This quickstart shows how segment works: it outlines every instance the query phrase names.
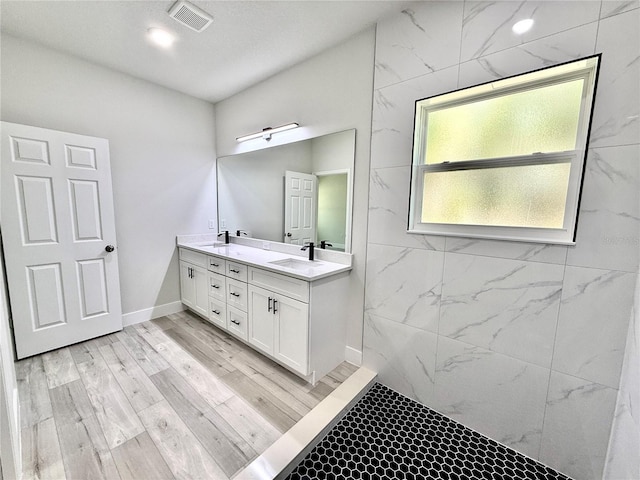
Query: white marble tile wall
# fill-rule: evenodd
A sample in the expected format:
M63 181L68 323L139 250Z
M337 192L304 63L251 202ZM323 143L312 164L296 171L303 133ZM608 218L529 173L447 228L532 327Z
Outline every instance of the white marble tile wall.
M382 382L516 449L579 479L601 479L608 458L607 472L624 471L639 455L622 453L630 435L637 434L639 423L629 391L637 391L637 379L624 389L618 384L624 359L628 328L638 270L640 245L640 133L638 85L640 81L640 1L605 1L420 2L377 25L364 338L364 364L378 371ZM575 247L407 234L414 100L586 56L602 52L602 62ZM510 31L515 20L534 17L535 29L520 38ZM617 414L622 426L607 451L619 387ZM638 347L632 341L625 354L637 363Z
M474 255L446 253L438 334L478 346L547 368L551 365L553 346L561 294L564 266L551 264L485 257Z
M539 460L551 466L562 466L561 470L566 472L576 479L602 478L603 468L607 451L607 447L616 397L616 390L603 385L553 371L549 384Z
M435 397L432 407L444 414L499 441L535 458L539 452L545 406L546 390L549 380L549 370L541 367L462 342L439 336L438 342L435 377Z
M617 389L619 382L635 285L635 274L617 271L566 266L561 303L557 326L552 369L557 371L599 383Z
M640 274L636 279L636 287L634 299L634 306L630 320L622 372L607 459L605 470L605 478L612 479L631 479L640 478L640 462L637 454L640 450Z
M365 311L364 348L363 354L367 359L367 363L370 369L377 372L384 377L384 384L417 400L427 405L432 405L434 400L433 393L435 378L436 347L438 338L436 334L412 326L404 325L402 329L397 327L397 323Z

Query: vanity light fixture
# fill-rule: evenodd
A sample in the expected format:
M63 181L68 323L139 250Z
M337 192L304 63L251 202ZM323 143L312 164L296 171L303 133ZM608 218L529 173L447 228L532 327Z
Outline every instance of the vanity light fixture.
M525 33L531 29L534 23L534 19L528 18L530 19L524 19L517 22L512 26L512 30L515 34L521 35Z
M237 142L243 142L249 140L258 138L262 138L268 141L271 139L271 135L277 133L297 128L299 127L299 123L291 123L283 125L276 127L267 127L262 130L263 131L241 136L236 138Z
M170 33L160 28L152 27L147 30L148 37L153 43L159 46L164 48L168 48L172 45L176 38Z

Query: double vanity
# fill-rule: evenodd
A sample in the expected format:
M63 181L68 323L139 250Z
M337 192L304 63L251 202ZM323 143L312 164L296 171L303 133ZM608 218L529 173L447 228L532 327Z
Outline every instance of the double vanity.
M351 254L316 250L316 260L309 261L306 253L297 246L253 239L232 237L229 244L212 240L206 236L178 236L181 298L185 306L217 327L231 334L313 384L345 359L346 341L346 317L348 297L348 276L351 269Z

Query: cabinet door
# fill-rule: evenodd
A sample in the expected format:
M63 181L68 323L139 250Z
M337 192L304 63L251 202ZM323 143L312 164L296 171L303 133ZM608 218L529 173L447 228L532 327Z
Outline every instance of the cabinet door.
M308 315L309 311L308 304L279 295L275 300L275 306L276 314L274 355L278 360L304 375L308 375L308 326L309 322Z
M181 296L181 300L183 304L191 308L194 308L196 295L195 290L195 284L191 272L194 267L190 264L182 261L180 263L180 276Z
M248 290L249 301L248 306L249 321L248 330L248 340L250 344L272 356L274 352L274 331L275 317L273 313L273 294L266 290L249 285Z
M193 310L208 319L209 294L208 273L205 268L201 267L192 266L195 294L194 306L192 306Z

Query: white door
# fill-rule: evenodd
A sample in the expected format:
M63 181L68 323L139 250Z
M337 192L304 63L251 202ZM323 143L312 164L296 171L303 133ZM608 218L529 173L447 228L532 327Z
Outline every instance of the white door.
M316 242L316 219L317 197L317 176L299 172L285 171L285 214L284 218L285 228L284 242L299 245L303 245L309 242Z
M108 140L16 124L1 122L1 218L3 242L17 354L19 359L122 329L120 294Z

